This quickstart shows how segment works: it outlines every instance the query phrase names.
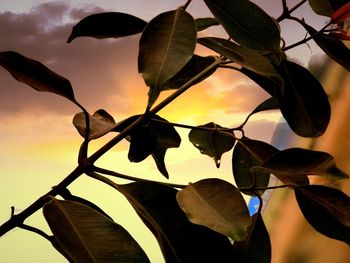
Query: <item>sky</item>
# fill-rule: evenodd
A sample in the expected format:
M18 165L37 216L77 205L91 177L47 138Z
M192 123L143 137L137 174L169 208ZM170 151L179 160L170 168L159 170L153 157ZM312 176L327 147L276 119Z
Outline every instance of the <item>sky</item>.
M118 121L132 115L142 113L146 105L148 88L137 71L137 60L139 35L118 39L97 40L90 38L78 38L68 45L66 41L74 24L89 14L107 11L114 11L130 13L148 21L161 12L175 9L186 1L143 0L113 1L94 1L0 0L0 51L12 50L40 61L54 71L70 80L77 99L91 114L99 109L105 109ZM0 224L9 218L11 205L19 212L60 181L76 166L77 153L82 139L72 125L72 117L80 110L63 98L52 94L37 92L13 79L4 69L0 68L0 161L2 180L0 186ZM170 121L194 125L200 125L213 121L222 126L231 127L237 126L254 107L269 96L251 81L233 70L221 69L212 77L183 94L179 99L160 112L160 116ZM159 250L150 233L139 227L141 221L130 219L131 208L117 192L86 177L81 177L69 187L72 192L96 202L118 222L128 229L142 245L152 261L158 263L162 262ZM220 170L216 169L214 163L209 157L201 155L187 140L188 130L178 130L182 137L181 149L170 149L165 157L171 181L175 183L186 183L206 177L219 177L232 182L230 153L225 153ZM67 262L46 241L32 233L17 229L0 238L0 262L10 263L25 262ZM128 143L123 142L98 161L98 165L136 176L164 180L157 170L151 157L142 163L130 164L127 159ZM270 142L276 124L282 116L277 112L256 115L247 126L247 136ZM288 53L289 58L306 66L309 60L321 57L318 49L310 50L306 45ZM195 17L208 17L210 13L201 0L194 0L187 10ZM273 16L278 16L281 11L280 0L256 1ZM298 27L284 38L290 44L305 37L302 30ZM27 223L41 226L48 232L48 226L43 225L41 213L37 213ZM323 17L313 16L310 20L310 24L321 27L324 22ZM223 36L221 31L217 28L200 34ZM282 34L296 24L283 21ZM107 139L102 139L92 144L91 152L102 145ZM298 13L303 16L311 12L306 5ZM198 45L197 53L208 54L208 50ZM298 1L288 1L291 6Z

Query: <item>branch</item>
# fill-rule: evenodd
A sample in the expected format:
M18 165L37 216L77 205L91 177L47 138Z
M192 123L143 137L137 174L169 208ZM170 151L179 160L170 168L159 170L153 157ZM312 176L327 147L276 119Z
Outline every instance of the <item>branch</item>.
M287 1L286 0L282 0L282 4L283 10L281 16L277 18L277 22L280 22L285 19L290 17L291 14L302 5L306 2L307 2L307 0L303 0L298 3L293 7L289 9L287 5Z
M32 226L27 225L25 224L21 224L23 225L19 225L18 227L25 230L35 233L46 239L50 242L52 242L52 236L51 236L47 234L43 231L39 229Z

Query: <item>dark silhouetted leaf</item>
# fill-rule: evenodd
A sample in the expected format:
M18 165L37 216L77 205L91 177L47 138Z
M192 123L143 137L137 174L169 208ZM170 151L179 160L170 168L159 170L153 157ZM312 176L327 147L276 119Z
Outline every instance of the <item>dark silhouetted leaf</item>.
M269 183L270 176L270 172L265 172L252 174L250 171L251 168L262 164L257 158L240 143L237 143L234 148L232 158L232 166L233 174L237 187L267 187ZM256 193L261 195L265 192L262 190L252 192L246 191L243 193L250 195L256 195ZM253 175L255 178L254 180Z
M60 247L72 258L75 263L80 263L99 262L103 263L116 262L149 262L148 258L141 248L125 229L108 218L89 207L73 201L61 201L54 199L45 205L43 209L44 215Z
M57 74L46 67L46 66L39 62L12 51L7 51L3 52L0 52L0 65L10 72L13 77L17 80L26 84L38 91L45 92L50 92L64 97L76 103L72 87L69 81L65 78Z
M327 95L318 80L305 68L295 63L286 60L282 62L281 73L284 79L284 84L283 94L281 94L277 97L282 114L291 128L297 135L305 137L317 137L322 135L327 128L330 118L330 107Z
M201 31L206 29L212 26L220 25L219 21L215 18L210 18L210 17L208 18L199 18L195 19L196 27L197 27L197 31Z
M331 0L308 0L310 5L314 12L320 15L326 16L330 17L333 13L344 5L350 1L348 0L335 0L337 1Z
M270 97L261 103L248 115L246 119L242 125L242 126L246 124L251 116L255 114L263 111L274 110L279 109L280 108L278 102L274 97Z
M176 196L177 190L159 183L151 182L137 182L118 186L119 191L127 198L141 218L150 229L158 240L166 262L234 262L234 254L232 246L227 237L220 234L205 227L190 223L183 211L180 208L176 200Z
M274 155L279 152L279 150L273 146L265 142L256 140L249 139L245 137L241 139L237 142L246 148L252 156L254 158L260 162L260 163L264 163Z
M197 34L195 22L191 15L184 11L182 7L176 10L163 13L152 19L146 27L141 37L138 60L138 68L146 83L150 87L148 106L151 107L154 103L163 89L162 87L165 82L172 77L192 58L196 43L196 34Z
M123 37L136 34L141 33L148 23L139 18L128 14L116 12L104 12L106 13L101 13L90 15L84 18L80 21L73 27L72 32L67 41L69 44L73 40L78 37L110 38L116 38Z
M317 44L329 57L349 71L350 71L350 51L348 47L340 40L336 38L326 34L322 33L317 33L317 31L313 28L307 25L303 25L309 33Z
M268 172L278 175L279 179L285 175L311 175L330 176L338 178L348 178L348 176L336 166L334 159L330 154L324 152L305 149L299 148L290 148L279 152L274 155L261 166L252 168L251 171Z
M171 78L167 81L164 84L162 88L163 90L172 89L177 89L179 88L198 74L202 72L204 70L209 66L215 62L215 57L211 56L203 57L196 55L194 55L188 63L177 73ZM210 71L201 78L194 82L193 82L192 86L202 81L214 73L218 67L219 66L216 66Z
M275 21L259 7L250 1L242 0L237 0L233 1L229 0L204 0L204 1L214 15L220 22L232 39L245 47L256 50L266 50L280 53L280 31Z
M104 110L102 109L101 109L97 111L91 116L89 116L90 120L90 129L89 138L90 140L99 138L103 136L114 129L115 129L116 124L113 117ZM85 138L86 127L85 116L83 112L79 112L81 113L76 114L73 119L73 123L76 128L81 136Z
M238 189L228 182L218 179L205 179L190 185L176 194L177 200L181 208L186 214L188 219L193 223L205 226L231 238L236 241L242 241L246 239L247 235L247 230L251 223L248 209L243 197Z
M319 232L331 238L343 241L350 245L350 197L344 193L337 189L319 185L311 185L303 187L295 187L295 193L297 201L302 212L307 221Z
M189 134L189 140L195 147L199 149L201 153L209 156L213 158L217 167L219 168L222 154L232 149L235 142L235 139L233 135L227 132L219 131L214 129L218 129L223 127L211 122L207 124L199 126L198 127L208 128L212 128L213 130L208 130L192 129Z

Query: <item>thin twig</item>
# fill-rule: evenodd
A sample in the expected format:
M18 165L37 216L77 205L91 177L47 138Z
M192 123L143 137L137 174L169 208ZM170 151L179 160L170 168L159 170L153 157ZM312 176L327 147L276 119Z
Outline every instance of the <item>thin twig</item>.
M184 10L186 10L189 5L192 1L193 0L188 0L183 7L184 7Z
M22 224L18 226L20 228L37 234L46 239L50 242L52 242L52 236L49 235L40 229L36 228L35 227L24 224Z

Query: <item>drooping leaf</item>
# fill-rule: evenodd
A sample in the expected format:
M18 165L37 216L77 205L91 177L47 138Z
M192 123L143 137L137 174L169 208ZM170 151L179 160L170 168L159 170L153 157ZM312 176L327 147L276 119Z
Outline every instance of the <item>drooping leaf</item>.
M148 106L152 106L163 89L162 86L166 81L172 77L190 60L193 55L196 43L196 26L193 17L182 8L176 10L163 13L152 19L146 27L141 37L138 60L138 68L144 79L146 84L150 87Z
M41 63L37 61L30 58L24 56L16 52L10 51L6 51L4 52L0 52L0 65L10 72L13 77L17 80L26 84L30 86L34 89L38 91L45 92L50 92L64 97L68 99L74 103L76 103L72 87L69 81L65 78L59 75L51 70Z
M236 63L259 74L269 77L277 82L281 85L283 81L273 66L268 59L263 56L264 52L254 50L243 47L238 45L231 41L225 39L213 37L208 37L204 38L199 38L197 42L215 51L231 60Z
M219 169L222 154L230 150L233 146L235 142L235 139L233 135L227 132L216 130L213 129L218 129L223 127L211 122L197 127L210 128L214 130L192 129L189 134L189 139L192 144L198 149L199 149L201 153L209 156L213 158L216 165Z
M337 189L319 185L310 185L303 187L295 187L295 195L299 206L306 220L319 232L331 238L343 241L350 245L350 197L344 193Z
M243 197L238 189L228 182L218 179L204 179L190 185L177 193L177 200L181 208L186 214L188 219L193 223L205 226L231 238L236 241L241 241L246 239L247 235L247 230L251 223L249 212Z
M196 55L193 55L193 56L189 62L177 73L167 81L164 84L162 88L164 90L173 89L177 89L179 88L187 82L207 68L209 66L215 62L215 57L211 56L204 57ZM192 85L194 85L202 81L214 73L218 67L219 66L216 66L206 74L202 77L193 83Z
M196 27L197 27L197 31L201 31L206 29L212 26L220 25L219 21L215 18L208 17L206 18L199 18L195 19Z
M240 187L267 187L269 183L270 176L270 172L264 172L252 174L250 171L251 168L255 166L261 165L261 162L250 152L241 144L237 143L234 148L232 156L232 169L234 178L237 186ZM256 195L256 193L261 195L265 192L262 190L258 191L253 191L255 192L246 191L243 193L250 195Z
M318 33L315 29L310 26L306 25L304 25L304 26L309 33L313 38L316 43L329 57L349 71L350 71L350 51L348 47L340 40L327 34L322 33Z
M158 241L166 262L234 262L235 256L230 242L227 237L200 225L192 224L180 208L176 200L176 196L177 190L159 183L151 182L137 182L118 186L119 191L127 198L141 218L153 233Z
M109 113L102 109L101 109L97 111L91 116L89 116L90 122L90 128L89 139L91 140L99 138L103 136L114 129L116 125L114 119ZM73 123L76 128L81 136L85 138L86 127L86 123L85 116L83 112L79 112L81 113L76 114L73 119Z
M278 99L281 111L284 117L291 128L297 135L305 137L317 137L322 135L325 131L328 125L330 118L330 107L327 95L318 80L305 68L295 63L285 60L281 64L281 76L283 76L284 82L284 86L283 93L278 95L277 99Z
M220 22L232 39L244 46L251 49L273 51L280 54L280 31L275 21L264 11L258 6L250 1L242 0L229 1L227 0L204 0L204 1L213 14Z
M75 38L80 37L109 38L116 38L123 37L136 34L141 33L148 23L137 17L128 14L117 12L104 12L106 13L101 13L90 15L86 17L81 20L73 27L72 32L67 41L68 43L72 42Z
M260 166L255 167L250 170L262 172L263 171L278 175L279 179L285 175L308 175L331 176L337 178L348 178L348 175L341 170L336 166L334 158L329 154L325 152L311 150L299 148L288 148L290 149L283 150L279 152L274 155Z
M310 5L314 12L320 15L326 16L330 17L333 13L344 5L350 1L348 0L335 0L337 1L331 0L308 0Z
M350 16L350 2L347 3L335 11L331 16L331 22L336 24L341 23Z
M60 247L72 258L75 263L80 263L98 262L102 263L117 262L149 262L147 256L141 248L125 229L108 218L91 208L80 203L72 201L62 201L54 199L44 206L43 211L45 218L49 225Z

